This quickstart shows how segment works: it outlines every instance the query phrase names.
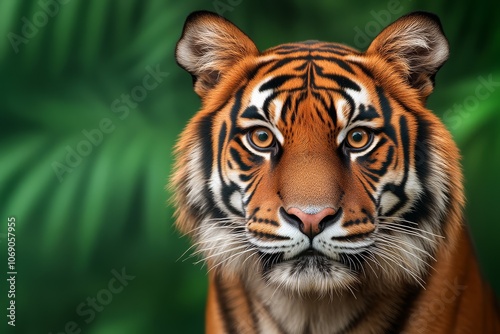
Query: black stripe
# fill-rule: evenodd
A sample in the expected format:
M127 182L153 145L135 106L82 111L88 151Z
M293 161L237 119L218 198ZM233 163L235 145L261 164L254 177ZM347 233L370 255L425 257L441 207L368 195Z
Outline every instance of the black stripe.
M262 218L258 218L255 214L252 218L251 216L251 220L256 223L261 223L271 225L278 227L281 225L276 221L271 219Z
M288 50L300 50L301 48L305 48L304 47L300 42L298 43L292 43L280 45L275 47L271 49L271 51ZM303 50L309 50L309 48L307 48Z
M399 124L401 141L401 149L404 154L404 174L400 184L390 183L385 185L383 189L381 194L383 195L384 192L389 191L393 193L399 200L397 204L393 206L389 212L383 214L387 216L392 216L406 204L408 200L408 198L405 192L405 186L408 178L409 170L410 159L409 154L410 154L409 141L408 129L406 119L403 115L402 117L401 115Z
M327 112L331 119L334 127L337 125L338 116L335 107L335 103L334 105L333 99L331 95L328 95L329 102L326 108Z
M238 334L236 323L236 319L231 315L231 308L229 307L230 301L230 297L226 293L227 288L225 287L223 281L222 283L223 278L216 274L214 277L214 285L216 290L219 309L222 319L223 325L224 323L225 332L231 334Z
M391 146L389 146L386 160L383 162L381 168L377 170L376 169L366 168L369 172L374 174L380 177L386 174L389 166L392 162L394 155L394 148L391 144Z
M306 70L310 63L308 61L304 61L303 63L293 68L294 71L302 71Z
M374 197L371 193L366 187L362 181L359 177L359 176L356 175L357 179L359 180L365 191L368 195L371 201L377 206L378 206L377 200Z
M299 59L294 57L290 58L284 58L277 60L275 60L273 65L268 69L268 73L271 73L276 70L283 67L291 62L299 60L302 60L303 62L303 59Z
M351 74L355 74L352 68L348 63L341 59L332 57L316 56L314 56L314 55L309 58L312 60L320 60L332 62Z
M326 61L334 63L343 69L351 74L355 74L355 73L351 65L339 58L316 55L309 54L305 55L296 55L292 57L285 57L278 60L274 60L274 65L270 68L268 72L274 71L292 62L304 62L293 69L299 71L303 71L306 67L309 62L314 61ZM289 54L287 53L278 53L281 54ZM310 51L317 51L315 50L307 50Z
M248 233L249 232L256 237L260 239L265 238L265 239L282 240L288 240L292 239L290 237L282 236L274 234L263 232L257 231L250 229L248 229Z
M364 104L360 104L358 108L359 112L358 115L351 121L353 122L361 120L364 121L372 120L378 118L380 118L380 116L374 107L370 105L371 106L365 107L365 105Z
M232 205L231 201L231 197L235 192L239 192L239 188L238 185L233 182L229 183L231 184L224 184L221 190L222 201L230 212L233 214L244 217L245 213L240 210L243 208L237 208Z
M241 87L236 93L234 97L234 102L231 108L230 117L230 136L232 139L235 135L237 131L237 120L239 116L241 107L241 102L244 89L244 87ZM218 145L225 144L223 141L218 143L220 144ZM219 153L219 162L220 160L221 155Z
M226 122L224 122L221 127L218 138L218 144L217 161L221 161L223 148L224 148L227 134L227 126ZM217 165L218 169L219 177L222 183L224 183L222 169L222 164L218 163Z
M256 207L249 216L248 219L249 220L250 220L254 218L258 211L260 211L261 208L260 207Z
M427 184L431 168L430 165L431 161L430 152L429 154L430 129L432 125L429 122L417 117L418 126L415 149L415 167L417 176L421 184L423 185ZM409 221L416 222L428 219L432 214L432 209L436 202L436 195L430 192L429 187L423 186L423 192L415 204L415 209L403 215L404 219ZM442 190L449 199L449 189ZM443 234L443 225L439 225L439 233Z
M283 122L285 122L288 111L291 110L292 98L290 95L287 95L283 104L280 117Z
M230 184L225 184L223 176L222 165L220 162L217 167L218 167L219 178L222 185L221 194L223 202L228 210L232 213L238 215L244 215L239 209L232 206L230 199L233 192L238 191L238 187L235 183L231 182ZM221 127L219 134L218 151L218 160L220 161L222 154L223 148L224 148L227 136L227 124L224 122Z
M245 207L252 199L255 193L255 190L251 190L249 190L253 187L256 188L258 187L262 179L262 177L257 178L259 179L256 178L249 184L246 190L246 194L247 193L250 191L250 195L248 196L247 200L244 200Z
M250 174L246 175L248 174L241 174L239 175L239 179L243 182L247 182L251 180L253 178L253 174L251 172ZM244 203L247 204L249 203Z
M268 122L271 123L270 119L271 119L270 115L270 111L269 107L278 94L278 92L275 92L271 94L266 98L262 107L263 110Z
M212 115L211 113L200 120L198 124L198 128L199 138L202 138L204 140L201 140L202 146L201 159L202 163L203 173L205 180L209 179L212 173L213 156L213 152L212 148L213 146L212 129L213 124Z
M353 53L353 50L340 44L327 43L329 44L322 44L318 49L319 51L330 52L342 52L342 54L349 53Z
M301 42L280 45L267 51L282 54L298 52L303 52L316 51L320 52L341 54L343 55L347 53L353 53L352 50L340 44L328 43L323 42L314 40L310 40Z
M391 140L395 143L397 142L397 137L396 132L394 128L391 123L392 111L391 105L386 97L382 87L378 86L377 85L376 89L379 102L384 120L384 131Z
M297 77L294 75L279 75L269 80L260 87L259 90L261 92L271 89L274 90L280 87L288 81Z
M377 182L381 179L379 177L374 175L368 170L364 171L363 170L363 175L362 175L364 179L365 179L368 184L369 182L373 190L376 190L375 186L371 185L371 184L368 179L368 177L371 181L376 182Z
M369 232L365 233L360 233L352 234L344 236L332 237L331 238L332 241L339 241L343 242L345 241L350 242L354 242L360 240L358 239L363 239L368 236L372 234L372 232ZM344 226L342 227L347 227L353 225L359 225L356 223L357 224L354 223L347 225L347 223L346 223L342 225ZM368 222L367 220L366 224Z
M252 167L248 165L243 162L239 153L234 147L231 147L229 152L233 161L238 165L238 169L242 171L249 171L251 168Z
M360 86L350 79L343 75L331 74L324 73L322 68L316 64L315 63L314 68L318 76L320 76L324 78L326 78L335 82L343 89L351 89L357 91L361 91L361 90ZM318 89L330 89L332 88L314 85L313 88Z
M259 113L257 107L255 106L248 106L241 115L240 117L254 120L260 120L265 122L267 121L263 115Z
M244 297L247 302L247 303L252 321L252 329L258 334L258 330L259 318L256 312L255 307L253 301L247 291L243 286L242 290L244 294Z
M237 136L233 138L233 140L234 142L239 145L240 149L244 150L249 156L254 156L254 153L248 149L246 145L244 145L240 137L238 136ZM250 157L250 161L254 162L256 161L251 158Z
M417 136L415 146L415 167L417 175L421 183L425 185L427 183L431 167L431 156L429 150L431 137L432 127L432 123L424 119L414 112L402 101L398 99L395 99L398 104L408 113L416 117L418 126L417 131ZM423 192L417 201L414 206L415 209L403 215L403 219L415 222L415 221L425 220L432 215L431 208L433 207L429 203L436 204L435 194L432 194L427 187L423 187ZM448 188L443 191L445 196L449 197L450 190ZM444 225L439 225L439 233L442 234Z
M351 121L351 119L354 113L355 103L352 97L345 92L346 91L340 90L335 89L331 91L333 91L341 95L347 102L350 108L349 108L348 123L352 122Z
M376 191L377 189L374 184L373 184L369 181L371 180L375 182L378 182L379 178L370 174L366 173L364 173L360 175L363 179L370 187L373 191ZM370 180L368 178L369 176Z
M196 213L198 217L205 217L210 209L212 218L225 218L225 214L221 212L214 202L212 193L208 187L209 180L212 174L213 160L213 148L212 150L213 141L212 130L213 122L212 118L214 114L209 114L200 120L198 124L198 132L203 143L201 156L203 176L204 180L200 186L204 188L202 191L204 195L203 197L207 203L207 205L198 208L199 212Z
M223 202L228 210L232 213L237 215L241 215L243 214L239 209L232 206L230 199L232 194L239 189L237 185L232 182L229 184L225 184L223 176L222 165L220 162L218 165L219 180L220 179L222 185L221 194ZM218 160L220 161L222 155L222 151L225 145L226 138L227 134L227 126L225 122L224 122L221 127L219 134L218 151Z
M353 61L350 61L346 60L346 62L350 64L350 65L358 68L368 77L373 80L374 80L374 76L373 74L364 64Z
M387 333L392 334L392 333L396 334L404 332L406 325L410 318L413 313L412 308L415 302L423 290L420 286L416 285L408 284L407 288L401 291L407 291L405 298L403 298L403 302L400 306L400 312L394 320L392 321L390 327L384 332Z

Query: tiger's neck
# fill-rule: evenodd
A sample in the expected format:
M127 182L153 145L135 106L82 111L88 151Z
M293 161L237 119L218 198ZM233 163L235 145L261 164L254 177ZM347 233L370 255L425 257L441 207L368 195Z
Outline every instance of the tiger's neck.
M211 274L207 307L206 332L210 334L229 333L345 333L388 332L421 333L431 332L440 333L462 333L469 332L488 333L500 333L500 325L495 307L494 294L487 284L483 283L470 241L466 230L462 228L454 235L455 239L448 248L442 247L438 250L435 263L426 280L426 289L407 283L403 283L389 287L379 283L365 286L353 293L347 292L320 297L316 296L300 296L289 294L268 285L262 280L254 277L245 279L239 278L228 278L216 273Z

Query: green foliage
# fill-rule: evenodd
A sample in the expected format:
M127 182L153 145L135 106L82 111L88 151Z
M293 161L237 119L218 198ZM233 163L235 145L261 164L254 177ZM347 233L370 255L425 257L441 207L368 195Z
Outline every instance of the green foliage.
M71 320L85 333L202 333L206 282L205 268L177 260L188 247L188 241L178 235L172 227L172 209L167 203L169 195L165 189L172 161L171 150L178 134L200 105L192 90L190 76L176 66L173 52L185 18L190 12L199 9L220 10L253 38L260 49L288 41L310 39L338 41L355 46L356 26L364 32L368 24L382 26L376 18L380 11L387 10L389 2L366 3L361 1L335 4L328 1L227 1L109 0L37 1L4 0L0 4L0 36L5 36L0 44L0 122L1 138L0 191L1 233L6 234L7 217L16 216L17 256L16 333L60 333ZM485 273L500 291L500 273L495 262L497 222L495 209L500 176L500 123L498 86L494 86L488 97L473 99L482 79L500 82L498 61L500 29L495 20L499 5L492 2L483 5L446 1L424 5L423 9L436 12L441 18L451 45L452 56L438 76L436 90L429 101L430 108L443 117L462 149L468 200L468 217ZM107 292L113 271L123 269L135 278L91 319L77 311L78 305ZM402 0L397 14L390 14L390 21L411 10L420 9L414 1ZM7 264L5 235L0 235L0 264ZM120 101L124 94L141 97L128 104ZM27 19L35 28L27 30L29 38L22 32ZM2 282L1 307L8 305ZM453 109L456 103L466 105L461 113ZM43 22L44 4L58 4L45 8L49 14ZM5 283L6 269L1 269L0 280ZM89 135L96 144L86 144Z

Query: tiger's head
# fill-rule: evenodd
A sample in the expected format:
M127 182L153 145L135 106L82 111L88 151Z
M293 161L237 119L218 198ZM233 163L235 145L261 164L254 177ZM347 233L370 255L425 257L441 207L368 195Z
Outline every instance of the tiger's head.
M424 105L432 90L436 73L448 57L448 45L437 16L420 12L404 16L382 31L364 53L340 44L313 41L285 44L260 52L246 35L226 19L208 12L196 12L189 16L176 49L177 63L192 75L196 93L201 97L202 107L182 133L176 149L177 160L172 179L178 229L191 236L210 269L225 275L237 275L249 280L261 280L277 288L296 293L328 293L380 283L386 285L402 281L422 284L438 247L456 227L444 224L444 218L451 215L459 216L463 202L458 151L445 127Z

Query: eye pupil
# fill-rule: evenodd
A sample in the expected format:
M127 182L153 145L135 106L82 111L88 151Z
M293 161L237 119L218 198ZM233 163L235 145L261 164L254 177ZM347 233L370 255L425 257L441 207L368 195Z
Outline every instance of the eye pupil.
M363 141L363 135L362 133L357 131L352 134L352 138L355 142L359 142L358 143Z
M372 137L372 133L367 130L363 128L357 127L359 128L352 129L348 134L346 139L347 143L346 142L347 146L353 149L360 150L365 148L370 144Z
M260 142L264 143L269 139L269 135L265 132L264 131L260 131L257 133L257 137Z
M274 141L274 138L270 130L269 130L265 128L257 128L249 133L249 137L250 141L256 148L261 149L266 149L273 145Z

